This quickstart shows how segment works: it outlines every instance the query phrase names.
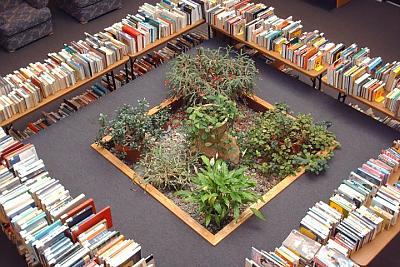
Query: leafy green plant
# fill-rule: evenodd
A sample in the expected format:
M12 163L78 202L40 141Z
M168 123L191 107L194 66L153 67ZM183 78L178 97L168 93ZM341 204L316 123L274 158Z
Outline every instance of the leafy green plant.
M108 145L110 141L114 147L118 145L132 149L141 149L146 148L151 137L157 137L161 134L163 125L165 124L169 117L169 110L162 110L154 115L152 116L148 116L149 103L144 99L142 100L138 100L138 105L134 107L126 104L116 110L116 115L114 119L109 120L107 116L101 113L99 119L100 127L96 139L96 143L102 145ZM111 141L103 139L107 136L109 136Z
M305 166L307 171L318 174L328 167L327 163L334 153L328 153L324 154L320 152L339 144L334 134L328 131L325 124L319 124L315 123L310 115L299 114L296 118L291 115L286 105L278 104L274 110L268 110L256 118L253 127L246 133L239 136L239 142L244 153L243 161L248 165L259 170L265 175L271 175L279 177L284 177L294 174L300 166Z
M228 217L233 214L233 217L236 221L240 215L240 206L257 202L261 198L251 190L256 186L256 182L249 178L245 173L245 168L229 170L227 163L219 159L215 160L213 157L210 161L206 156L201 156L202 161L205 165L192 180L195 186L192 191L181 191L176 194L184 197L185 201L197 203L199 206L199 210L205 217L205 225L208 226L211 222L215 223L219 227L223 224ZM252 210L258 217L263 218L263 215L257 210Z
M253 92L258 71L253 60L243 53L234 53L231 48L224 49L220 48L218 50L199 48L196 55L184 54L179 55L175 60L171 62L171 66L167 76L166 83L170 91L170 96L175 97L183 97L185 101L188 105L195 105L203 102L203 97L211 92L222 94L234 100L239 99L244 94Z
M147 183L151 184L159 189L165 189L174 191L183 189L189 185L194 172L193 165L194 167L198 159L197 155L190 150L188 142L185 135L182 130L176 130L163 137L160 141L153 145L142 159L139 164L143 171L143 177Z
M215 136L210 136L216 134L214 130L226 125L226 129L228 128L235 118L239 115L239 111L236 105L236 103L225 96L220 94L210 95L205 97L206 104L187 108L187 112L189 116L186 122L187 130L190 138L194 139L199 138L205 142L210 137L215 138Z

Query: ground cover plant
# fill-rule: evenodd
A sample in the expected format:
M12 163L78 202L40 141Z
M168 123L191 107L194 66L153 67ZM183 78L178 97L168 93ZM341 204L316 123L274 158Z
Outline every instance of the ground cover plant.
M100 120L101 125L97 141L122 159L127 160L114 147L119 144L133 148L143 147L140 158L132 162L126 161L143 179L144 183L151 184L210 231L216 233L229 223L238 219L240 214L286 177L295 174L302 165L312 173L319 174L328 167L328 161L333 155L332 148L339 145L334 134L329 131L326 123L315 123L310 115L300 114L292 114L286 105L278 104L273 110L259 111L253 110L245 100L247 95L252 93L257 75L257 70L253 61L245 55L234 53L230 50L214 50L200 49L195 55L182 54L173 62L167 76L167 84L171 96L182 99L183 103L177 109L170 113L163 110L151 116L146 115L148 106L140 102L137 108L123 107L112 121L101 115ZM111 144L103 140L107 134L117 139ZM252 211L258 217L264 220L264 215L257 210ZM139 125L145 125L143 130L135 130Z

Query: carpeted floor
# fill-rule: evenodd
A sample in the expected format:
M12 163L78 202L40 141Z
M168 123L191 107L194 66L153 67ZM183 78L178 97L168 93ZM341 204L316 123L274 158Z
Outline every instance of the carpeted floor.
M195 233L160 204L129 181L126 177L90 148L97 129L98 114L102 112L108 114L124 103L134 104L137 99L147 98L153 106L165 98L166 92L163 86L167 64L102 99L29 140L36 146L40 156L45 162L51 174L58 179L75 195L82 192L95 199L98 208L111 204L115 228L142 244L144 254L154 253L159 266L243 266L244 258L249 255L251 246L269 250L279 245L292 229L297 227L306 210L319 200L326 200L341 181L352 170L371 157L376 156L380 149L389 146L392 140L400 137L399 133L350 108L296 80L275 70L270 68L261 62L257 62L260 69L260 77L257 88L257 94L271 103L284 101L288 103L294 111L310 113L318 120L330 120L335 124L331 129L336 133L343 148L337 152L330 164L330 169L321 176L304 175L265 207L263 211L267 218L266 223L253 217L217 246L213 247ZM321 20L326 16L331 23L348 20L355 24L358 7L381 14L388 12L379 23L393 39L386 45L380 45L381 55L394 58L399 55L393 51L396 46L396 30L389 25L396 17L392 6L380 5L373 0L353 1L349 5L339 10L330 11L310 5L303 1L271 1L267 2L275 6L278 14L296 14L296 18L301 18L307 27L318 22L317 17L329 30L329 23ZM90 31L85 27L103 28L130 11L120 10L83 26L61 13L56 13L59 25L63 25L64 34L55 33L51 38L59 43L67 41L61 39L68 34L73 40L80 36L76 32ZM36 43L21 50L12 55L0 54L1 62L10 62L16 67L27 62L16 62L16 58L21 59L24 53L32 59L41 59L51 48L51 43L47 49L43 38L41 46ZM18 256L14 247L0 234L0 266L24 266L24 261ZM395 266L400 262L397 249L400 243L398 236L370 266ZM208 47L217 47L225 44L217 39L203 44ZM334 33L338 37L349 28L332 28L328 36ZM368 35L362 35L366 43L380 44ZM349 44L351 40L344 33L342 40ZM379 33L373 29L364 31L373 35ZM129 1L130 6L138 5L137 1ZM367 18L363 25L370 25ZM7 73L13 69L6 69Z

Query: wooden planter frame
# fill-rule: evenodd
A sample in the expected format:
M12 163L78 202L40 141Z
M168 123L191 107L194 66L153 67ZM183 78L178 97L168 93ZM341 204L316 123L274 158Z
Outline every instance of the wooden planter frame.
M243 211L238 219L232 221L217 233L213 234L167 197L151 184L147 183L132 169L108 150L94 143L90 146L127 176L134 182L173 213L196 232L214 246L215 246L253 215L252 208L259 210L281 192L305 173L305 168L301 167L298 172L294 175L289 176L285 178L262 196L263 201L259 201L253 204L244 211ZM262 99L254 95L246 96L247 100L247 105L251 108L258 111L263 111L271 109L274 109L274 106ZM148 115L153 115L164 108L169 107L179 106L180 99L175 98L171 98L164 101L159 105L149 110ZM335 147L320 152L325 154L335 149ZM109 141L110 137L106 136L103 140Z

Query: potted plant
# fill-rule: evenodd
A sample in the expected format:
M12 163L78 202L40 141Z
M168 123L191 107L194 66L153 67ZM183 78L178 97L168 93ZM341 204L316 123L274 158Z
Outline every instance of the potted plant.
M228 130L232 125L235 118L240 114L235 102L231 100L227 97L221 94L205 96L206 104L187 108L188 118L186 125L188 134L199 151L210 157L215 157L217 153L220 158L228 160L234 163L239 163L239 149L236 143L236 139L228 134Z
M107 116L101 113L99 119L100 126L96 140L96 143L102 146L107 146L115 149L117 153L130 162L135 162L139 160L141 152L147 147L151 138L158 138L162 131L164 125L168 119L168 110L163 110L152 116L148 116L149 103L144 99L138 101L138 105L134 107L126 104L116 110L116 115L114 119L109 120Z

